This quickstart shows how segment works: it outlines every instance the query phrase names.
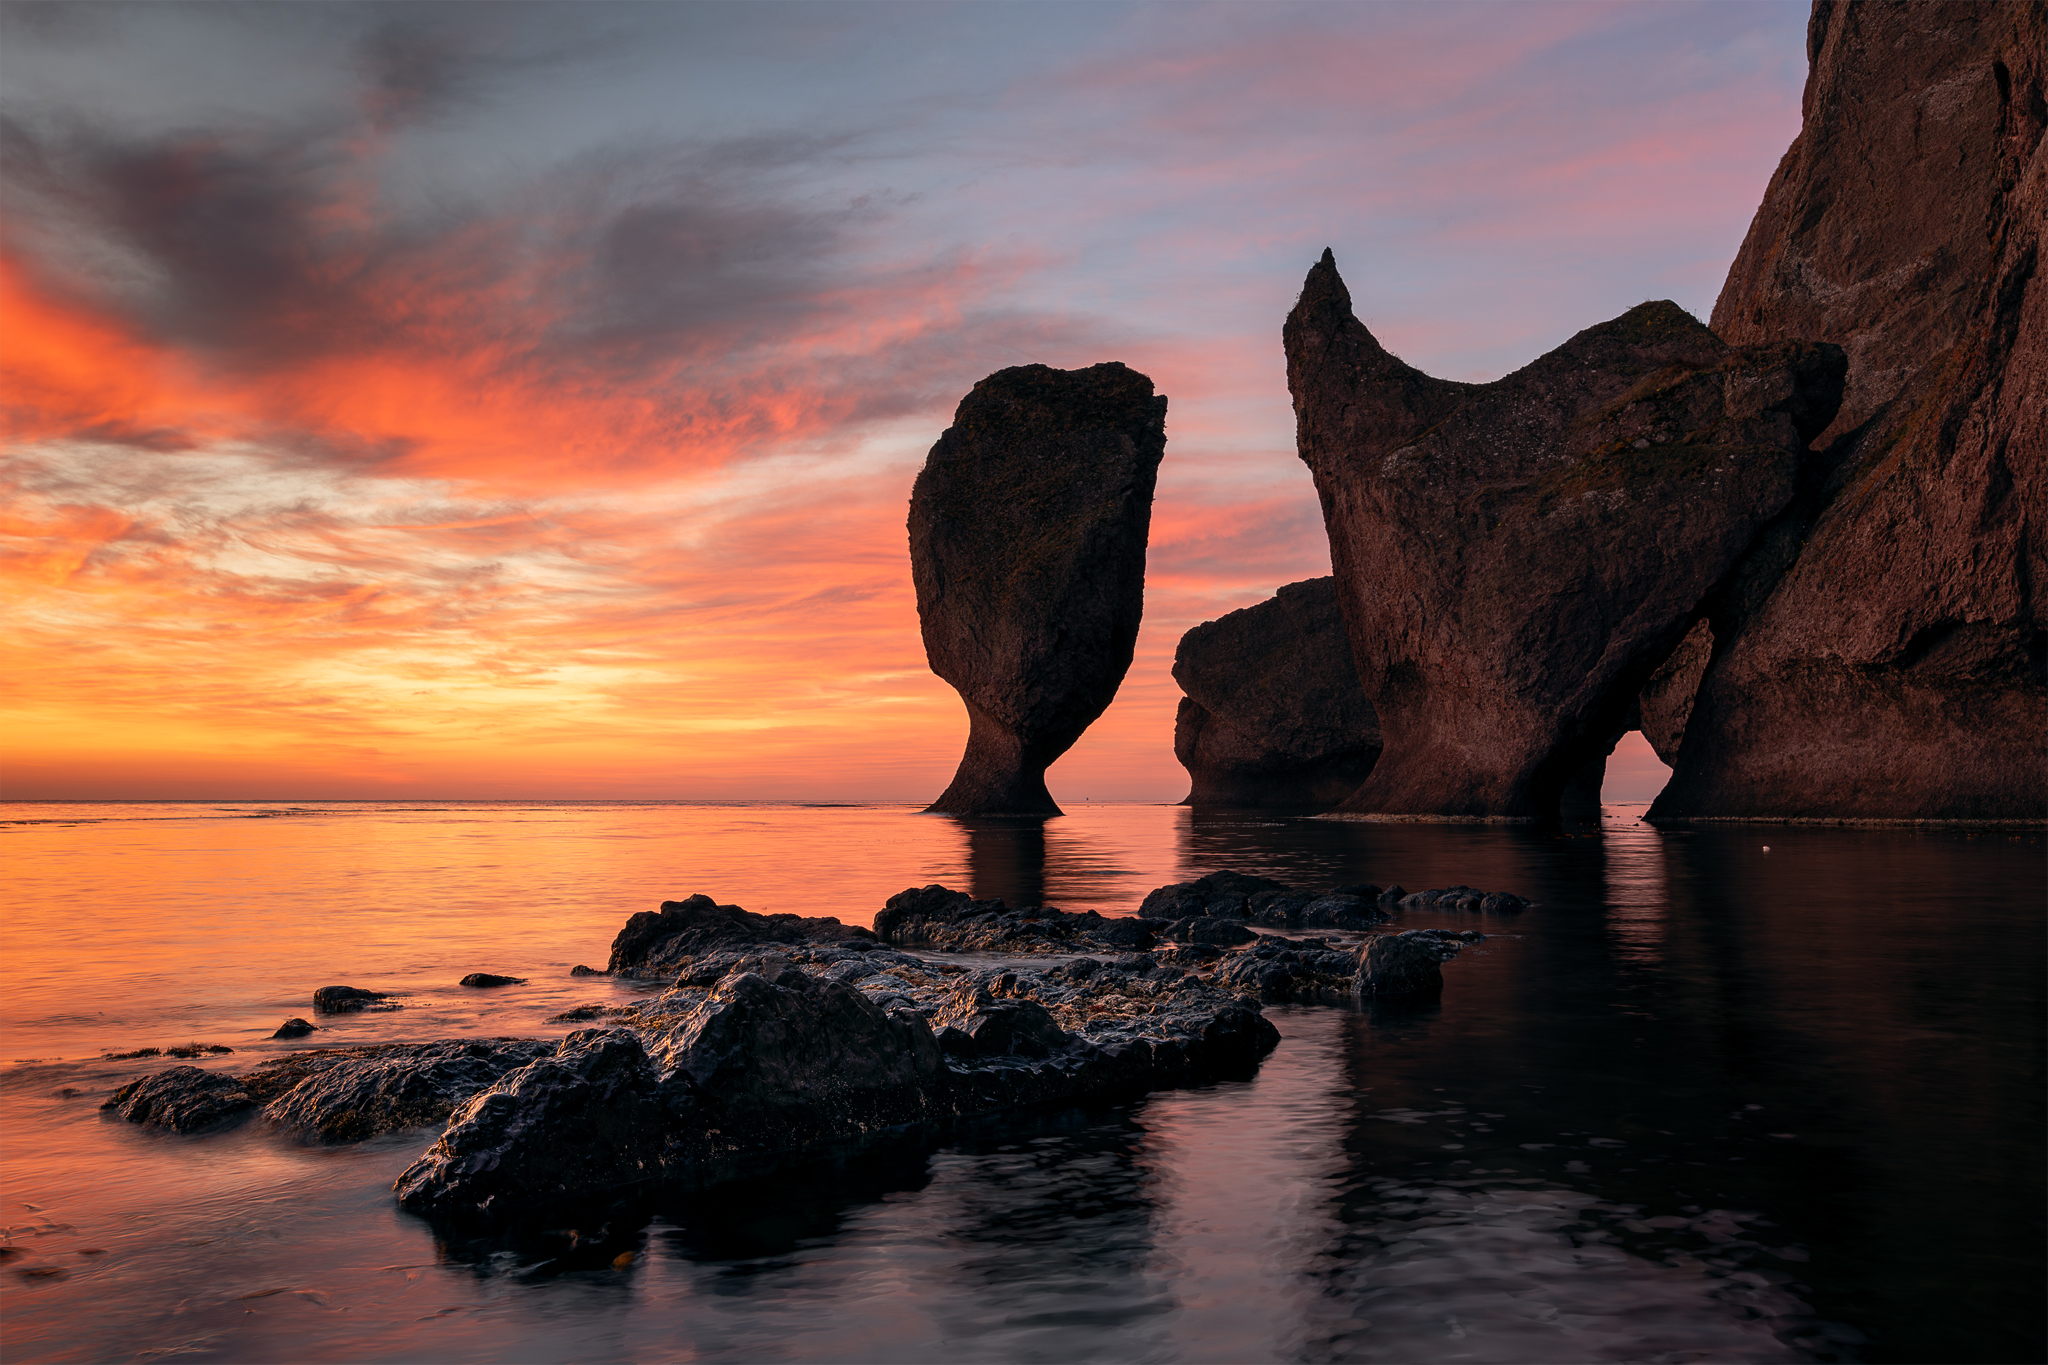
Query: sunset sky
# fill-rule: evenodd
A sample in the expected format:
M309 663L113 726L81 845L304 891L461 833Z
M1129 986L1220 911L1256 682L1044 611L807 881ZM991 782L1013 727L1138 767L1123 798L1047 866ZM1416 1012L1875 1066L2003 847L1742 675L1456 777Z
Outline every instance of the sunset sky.
M930 800L948 781L967 729L960 703L924 664L903 531L910 481L963 393L995 368L1125 361L1170 397L1138 656L1114 706L1048 777L1059 800L1178 800L1188 784L1172 755L1172 648L1186 628L1329 569L1319 510L1294 446L1279 329L1311 262L1332 246L1366 324L1404 360L1451 379L1490 380L1645 298L1671 298L1703 318L1800 112L1806 4L1127 4L23 5L1 8L0 400L5 402L5 796L58 799L628 798ZM1647 799L1657 784L1638 757L1608 792Z

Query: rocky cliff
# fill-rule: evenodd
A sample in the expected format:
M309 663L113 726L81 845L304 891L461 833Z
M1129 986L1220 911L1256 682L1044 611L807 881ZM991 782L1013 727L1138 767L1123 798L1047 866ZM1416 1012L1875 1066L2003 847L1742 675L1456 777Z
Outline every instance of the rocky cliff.
M1284 333L1300 454L1312 471L1323 506L1339 594L1361 683L1377 713L1385 748L1368 778L1340 808L1347 813L1554 820L1573 780L1598 765L1634 716L1638 695L1691 629L1702 603L1800 490L1807 445L1836 415L1845 363L1840 348L1795 343L1733 348L1671 302L1649 303L1579 334L1527 367L1489 385L1435 380L1388 354L1358 320L1330 252L1308 275Z
M930 810L960 814L1058 814L1043 773L1108 706L1131 662L1141 616L1144 567L1156 470L1163 455L1165 400L1146 377L1118 363L1067 372L1036 365L1005 369L981 381L962 401L914 484L909 517L910 550L922 634L932 670L958 690L971 718L967 748L954 779Z
M1845 398L1797 499L1704 609L1711 657L1683 718L1673 778L1650 818L2040 819L2048 813L2048 687L2044 687L2044 447L2048 429L2048 294L2038 276L2048 192L2043 76L2048 26L2042 3L1815 3L1802 130L1775 173L1713 313L1714 330L1737 346L1803 338L1840 343L1849 359Z
M1333 578L1327 576L1281 587L1274 598L1194 627L1181 638L1172 671L1184 694L1176 720L1175 755L1191 775L1192 788L1184 804L1265 807L1331 807L1350 795L1368 775L1382 746L1376 716L1358 681Z

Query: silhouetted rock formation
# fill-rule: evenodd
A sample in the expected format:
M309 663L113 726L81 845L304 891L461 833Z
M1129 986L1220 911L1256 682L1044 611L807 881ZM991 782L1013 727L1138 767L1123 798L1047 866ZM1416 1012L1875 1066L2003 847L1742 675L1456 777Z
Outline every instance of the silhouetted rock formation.
M2039 262L2048 197L2043 68L2048 18L2041 2L1854 4L1817 0L1810 25L1803 129L1777 169L1713 312L1714 329L1734 344L1809 338L1840 343L1850 357L1846 396L1810 485L1707 608L1713 648L1668 785L1649 817L2042 819L2048 812L2048 707L2040 585L2048 579L2044 443L2048 439L2048 302Z
M1794 495L1806 444L1834 417L1844 364L1840 348L1793 343L1734 350L1671 302L1647 303L1577 336L1518 372L1484 386L1432 379L1385 352L1358 319L1328 251L1310 274L1284 331L1300 449L1321 494L1339 591L1361 682L1377 713L1385 748L1369 777L1338 809L1361 814L1556 819L1567 785L1623 733L1645 684L1685 636L1702 602Z
M1036 365L1004 369L981 381L962 401L914 484L908 536L923 638L931 668L959 691L970 716L970 735L958 773L930 810L960 814L1059 814L1044 784L1044 772L1107 707L1130 664L1141 617L1144 565L1156 471L1164 450L1165 396L1154 396L1151 380L1120 364L1108 363L1069 372Z
M1192 789L1183 804L1264 807L1329 807L1349 796L1370 772L1381 745L1376 715L1358 680L1332 576L1282 586L1273 598L1193 628L1181 637L1172 672L1185 694L1176 717L1175 755L1191 775Z

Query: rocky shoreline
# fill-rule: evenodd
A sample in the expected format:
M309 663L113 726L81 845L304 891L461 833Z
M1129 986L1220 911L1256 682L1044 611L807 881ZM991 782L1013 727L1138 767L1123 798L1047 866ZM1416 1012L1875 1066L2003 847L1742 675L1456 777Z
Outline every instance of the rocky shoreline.
M547 1022L591 1024L560 1040L470 1039L296 1052L240 1075L181 1065L123 1085L102 1107L129 1121L191 1134L255 1117L294 1140L331 1145L441 1122L446 1129L394 1186L400 1205L440 1221L484 1229L533 1225L656 1191L695 1190L908 1134L932 1134L1026 1110L1133 1098L1153 1090L1249 1076L1280 1039L1263 1003L1429 1002L1442 990L1442 964L1482 935L1475 930L1388 930L1392 914L1429 905L1503 915L1527 907L1519 897L1458 887L1414 895L1364 884L1311 893L1267 879L1223 872L1152 891L1137 917L1117 918L981 900L941 886L914 887L890 899L870 931L828 918L760 915L698 895L631 917L613 942L607 976L666 984L640 1002L575 1006Z

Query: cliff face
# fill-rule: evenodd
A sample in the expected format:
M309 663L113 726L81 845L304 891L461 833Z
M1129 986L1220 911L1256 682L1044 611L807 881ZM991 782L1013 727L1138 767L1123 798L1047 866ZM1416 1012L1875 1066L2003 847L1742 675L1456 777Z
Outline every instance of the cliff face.
M1382 746L1376 716L1358 681L1333 578L1324 577L1284 586L1272 599L1194 627L1181 638L1172 671L1184 694L1176 721L1175 754L1191 776L1191 791L1184 804L1292 808L1333 806L1351 794L1369 773Z
M1715 331L1738 346L1802 338L1840 343L1849 358L1845 397L1806 488L1706 609L1713 649L1683 727L1673 780L1650 814L1655 818L2040 818L2048 813L2048 686L2044 686L2044 442L2048 442L2048 296L2038 276L2048 193L2043 70L2048 28L2042 2L1877 4L1816 0L1802 130L1776 172L1712 315Z
M1037 365L1002 370L979 382L958 407L953 425L939 438L913 488L909 519L910 551L922 632L931 669L959 690L971 718L967 748L955 778L930 810L963 814L1059 814L1044 784L1044 772L1108 706L1131 662L1142 610L1144 568L1156 471L1163 454L1165 401L1144 375L1110 362L1070 372Z
M1692 627L1699 608L1797 494L1808 444L1836 415L1844 362L1839 348L1792 343L1733 349L1672 303L1650 303L1581 333L1517 373L1483 386L1432 379L1388 354L1357 319L1329 252L1309 274L1284 333L1300 451L1322 498L1339 595L1362 685L1377 711L1385 748L1368 778L1340 808L1346 813L1556 819L1568 785L1602 761L1634 715L1638 695Z

